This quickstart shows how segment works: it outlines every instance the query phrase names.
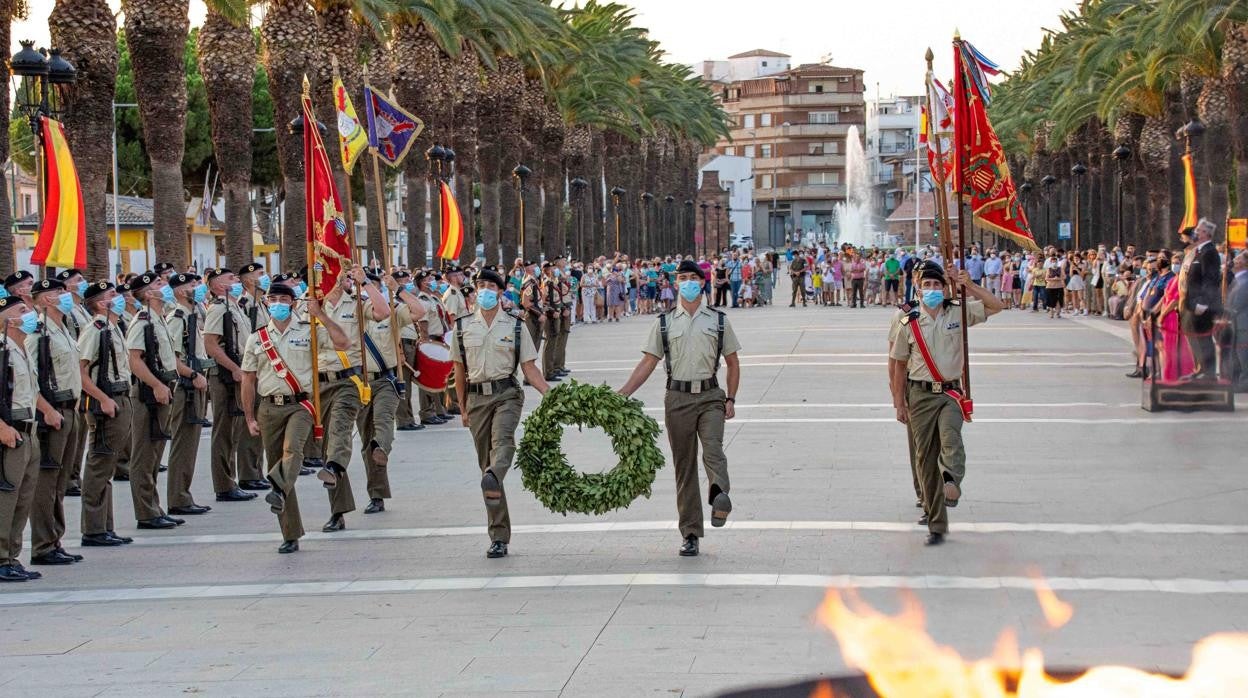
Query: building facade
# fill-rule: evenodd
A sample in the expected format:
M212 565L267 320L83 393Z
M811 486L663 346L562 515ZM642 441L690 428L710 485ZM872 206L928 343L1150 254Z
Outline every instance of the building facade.
M781 247L792 241L799 232L804 238L835 230L835 205L846 200L845 140L851 125L865 133L864 71L824 64L789 65L788 55L758 49L728 58L726 68L715 62L704 63L703 75L725 78L714 82L723 106L730 119L730 137L715 144L715 154L751 158L754 178L753 233L755 245Z
M924 100L923 96L892 96L867 102L866 137L866 154L875 198L875 210L887 219L914 190L916 167L919 171L919 191L930 191L930 179L925 156L917 159L920 114Z

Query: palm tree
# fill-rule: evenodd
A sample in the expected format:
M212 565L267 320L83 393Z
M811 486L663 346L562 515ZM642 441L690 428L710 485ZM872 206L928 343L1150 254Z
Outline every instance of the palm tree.
M225 218L225 247L227 267L237 268L254 260L250 203L249 198L252 163L253 86L256 62L255 37L245 21L229 17L220 9L210 6L203 26L197 33L199 69L204 82L212 129L212 142L224 196ZM287 268L291 267L294 260L284 258Z
M181 168L185 142L187 97L184 56L189 28L189 0L122 0L126 37L134 67L134 84L141 120L144 144L151 166L153 193L153 218L155 247L163 258L181 266L190 260L190 252L186 224L186 202Z
M65 57L75 65L77 76L75 83L65 92L62 118L79 177L86 221L88 273L89 278L107 278L112 274L108 264L109 232L112 228L105 219L106 191L111 175L111 136L114 114L113 104L118 58L116 20L106 0L58 0L49 16L48 23L53 44L68 47Z
M25 19L26 4L20 0L1 0L0 5L0 39L5 47L11 45L11 25L13 18ZM11 269L15 268L13 235L0 235L0 269ZM12 230L12 213L9 198L0 196L0 225L6 230ZM3 129L3 134L9 134L9 109L0 109L3 113L0 117L0 125ZM6 136L0 146L0 162L7 162L9 155L9 140ZM0 92L6 106L10 103L9 85L7 79ZM7 177L0 167L0 188L8 189Z

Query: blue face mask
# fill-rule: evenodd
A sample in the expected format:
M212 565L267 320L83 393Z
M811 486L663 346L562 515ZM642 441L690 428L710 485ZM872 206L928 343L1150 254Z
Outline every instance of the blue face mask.
M408 282L403 285L403 290L410 294L415 294L416 290L415 284L412 282Z
M110 309L113 314L121 316L125 309L125 297L119 295L112 300Z
M497 306L498 302L498 292L492 289L479 289L477 292L477 301L481 308L485 310L491 310Z
M161 298L163 302L167 304L171 303L175 300L175 296L173 288L168 286L161 287Z
M449 288L449 284L445 282L440 282L438 287L439 293L445 293Z
M308 286L305 282L301 281L296 285L296 291L298 296L302 297L308 290Z
M205 300L208 290L206 285L200 284L194 289L193 296L193 301L198 304L203 302Z
M943 303L945 298L943 290L922 290L922 303L929 308L937 308Z
M681 298L688 302L694 302L702 293L703 289L702 284L695 280L685 280L680 282L679 287Z
M28 311L20 316L20 329L27 335L32 334L38 329L38 314L34 311Z
M62 293L58 299L57 307L60 312L67 315L72 312L74 305L73 297L67 293Z
M272 318L280 322L284 322L290 318L292 310L290 304L282 303L273 303L268 306L269 313Z
M241 297L243 293L243 286L241 282L234 282L229 289L229 294L232 298L237 299Z
M553 272L555 277L557 278L561 277L562 273L560 268L556 267L555 267Z
M7 298L9 295L6 289L2 287L0 287L0 299Z
M133 304L136 310L141 311L143 307L142 302L136 298L133 300Z
M265 274L260 277L257 282L258 287L263 291L266 292L268 291L272 283L270 275Z
M80 298L84 295L89 286L89 282L82 280L76 284L76 293Z

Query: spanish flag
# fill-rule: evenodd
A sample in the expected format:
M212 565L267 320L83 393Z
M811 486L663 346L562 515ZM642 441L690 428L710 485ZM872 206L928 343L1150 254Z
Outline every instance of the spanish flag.
M1182 156L1183 172L1183 185L1185 208L1185 212L1178 229L1180 231L1189 228L1193 228L1197 225L1199 218L1197 208L1197 191L1194 170L1194 163L1190 153Z
M41 266L80 268L87 266L84 206L78 177L62 126L58 121L42 117L42 140L44 171L43 185L45 197L44 215L36 245L32 255L32 263Z
M444 182L440 182L441 198L441 242L438 252L438 257L445 259L456 259L460 254L463 241L463 229L462 218L457 203L449 186Z

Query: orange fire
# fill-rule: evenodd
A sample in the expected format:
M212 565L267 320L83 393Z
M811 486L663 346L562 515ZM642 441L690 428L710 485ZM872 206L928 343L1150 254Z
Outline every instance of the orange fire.
M1242 698L1248 695L1248 634L1214 634L1196 644L1190 669L1182 679L1116 666L1095 667L1069 682L1047 675L1039 649L1025 649L1020 660L1017 640L1011 631L1002 632L992 658L965 661L953 648L940 645L925 631L924 612L913 594L903 595L903 608L897 616L884 614L866 604L851 591L845 594L831 589L818 611L818 619L836 635L847 665L864 673L880 698ZM1045 585L1036 586L1043 606L1051 624L1053 609L1071 609Z

